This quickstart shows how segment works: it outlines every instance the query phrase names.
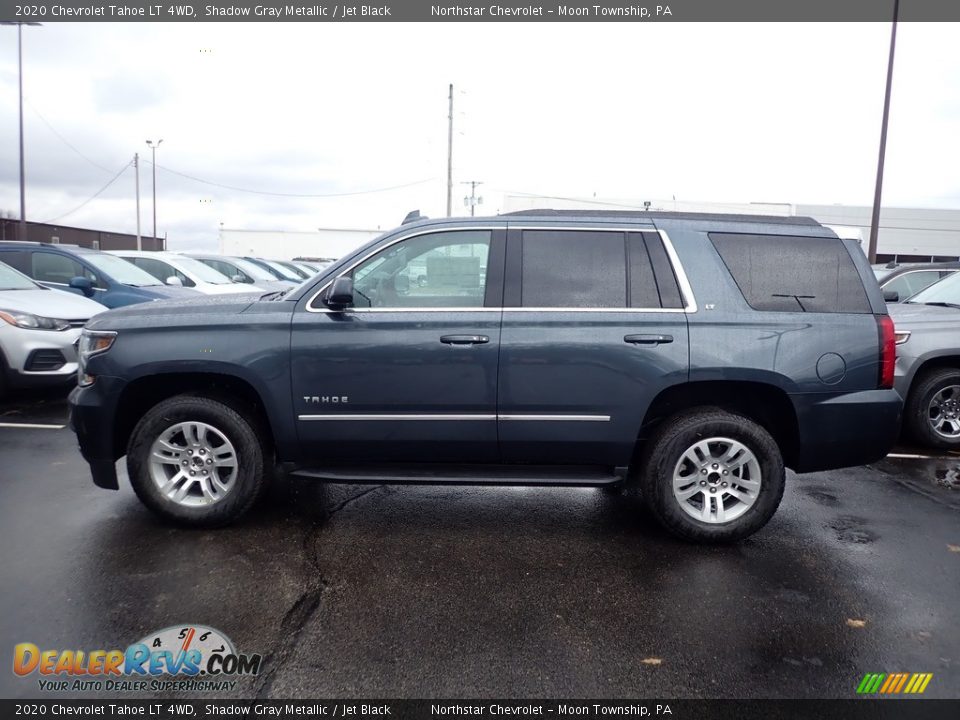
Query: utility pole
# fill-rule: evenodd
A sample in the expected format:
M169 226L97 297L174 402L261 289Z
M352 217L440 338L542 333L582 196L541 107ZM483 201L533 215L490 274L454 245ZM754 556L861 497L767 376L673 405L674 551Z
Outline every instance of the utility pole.
M464 198L465 204L469 205L471 218L475 216L475 206L482 203L482 197L476 197L476 186L483 184L482 181L465 181L460 184L471 185L471 191L470 196Z
M136 198L136 229L137 251L142 251L142 244L140 218L140 195L139 172L139 158L138 153L135 153L134 159Z
M448 112L448 153L447 176L447 186L446 213L447 217L451 217L452 213L452 189L453 185L452 176L452 160L453 138L453 84L449 84L449 92L448 101L449 105Z
M20 191L20 214L18 226L18 240L27 241L27 230L25 212L25 164L24 141L23 106L23 66L22 43L22 25L38 26L42 24L37 22L5 21L0 24L7 25L16 25L18 34L18 80L19 102L19 169Z
M885 154L892 83L896 37L899 11L899 0L894 0L894 11L891 35L882 122L877 173L868 249L868 258L870 263L875 263L878 246L878 236Z
M145 141L152 151L152 204L153 226L153 232L154 242L156 241L157 235L156 212L156 150L164 140L161 138L155 144L150 140Z

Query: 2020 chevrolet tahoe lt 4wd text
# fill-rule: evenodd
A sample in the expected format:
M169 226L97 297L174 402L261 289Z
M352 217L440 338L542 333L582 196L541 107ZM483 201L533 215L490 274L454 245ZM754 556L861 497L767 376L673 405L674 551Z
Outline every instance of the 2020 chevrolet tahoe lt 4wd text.
M897 437L902 401L893 388L894 329L873 273L859 248L809 219L645 213L582 214L541 211L492 217L417 221L387 233L285 294L166 303L109 312L92 320L82 336L79 387L71 394L72 424L98 486L117 489L116 460L125 455L132 487L147 506L168 519L191 525L219 525L238 519L261 495L271 468L333 482L603 485L635 481L653 512L668 529L690 540L719 541L742 538L761 528L775 512L784 491L785 467L802 473L871 462L885 455Z

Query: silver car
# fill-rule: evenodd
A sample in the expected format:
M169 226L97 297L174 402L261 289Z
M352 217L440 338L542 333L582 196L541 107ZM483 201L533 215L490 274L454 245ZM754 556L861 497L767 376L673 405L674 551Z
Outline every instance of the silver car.
M75 345L84 324L93 316L108 309L99 303L75 294L46 288L0 261L0 397L4 394L5 388L70 383L75 381L77 370L77 357Z
M954 273L911 297L906 303L887 306L896 326L897 354L895 369L895 387L905 400L904 425L912 438L926 446L960 451L960 273Z

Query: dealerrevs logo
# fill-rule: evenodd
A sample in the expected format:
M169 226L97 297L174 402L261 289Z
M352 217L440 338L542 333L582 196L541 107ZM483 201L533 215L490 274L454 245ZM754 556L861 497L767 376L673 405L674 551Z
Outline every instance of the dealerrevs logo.
M237 676L253 676L259 674L262 658L260 654L240 654L226 635L215 629L199 625L170 626L147 636L123 649L100 650L43 649L30 642L17 644L14 649L13 672L20 677L39 675L40 690L142 690L173 689L196 690L232 689L237 681L228 679ZM163 676L180 677L180 681L164 682L148 681ZM198 675L210 679L198 683Z

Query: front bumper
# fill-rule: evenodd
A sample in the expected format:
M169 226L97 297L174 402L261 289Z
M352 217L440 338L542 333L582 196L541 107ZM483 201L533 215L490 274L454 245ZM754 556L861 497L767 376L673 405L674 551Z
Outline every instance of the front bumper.
M7 379L11 386L23 388L56 385L66 385L75 380L77 372L77 352L74 344L81 333L81 328L71 328L63 331L39 330L14 327L0 321L0 343L7 366ZM59 356L59 366L55 360Z
M816 394L792 395L791 399L796 410L799 430L799 445L791 468L796 472L813 472L867 464L883 458L898 440L903 402L898 393L893 389L868 391L831 396Z
M117 407L120 394L126 383L122 379L106 376L98 376L96 382L88 387L76 387L71 393L68 400L70 411L70 426L77 436L81 454L90 466L94 484L103 488L117 490L119 486L115 466L116 461L122 454L116 446L115 434Z

